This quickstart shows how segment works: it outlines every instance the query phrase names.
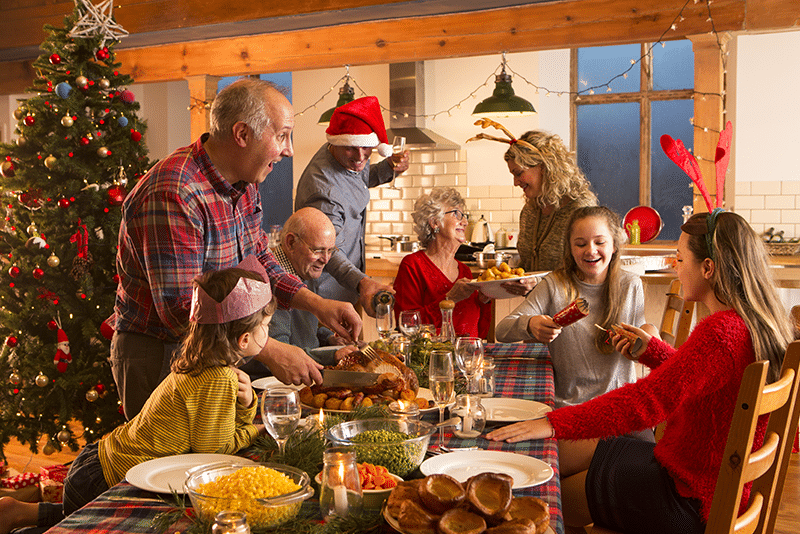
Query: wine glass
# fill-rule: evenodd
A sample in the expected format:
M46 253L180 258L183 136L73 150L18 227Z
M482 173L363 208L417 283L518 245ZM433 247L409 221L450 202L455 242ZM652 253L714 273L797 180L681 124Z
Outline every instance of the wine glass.
M399 320L399 328L404 335L410 338L416 337L419 333L421 321L421 313L417 310L405 310L400 313Z
M392 307L387 305L379 304L375 309L376 327L381 339L386 340L391 334L395 326L395 319Z
M467 380L467 391L470 393L475 393L474 377L481 368L484 355L484 349L482 339L475 337L460 337L456 339L455 348L455 358L457 365Z
M429 369L429 385L433 398L437 405L439 410L439 421L441 424L444 420L444 408L454 400L454 374L452 352L448 350L432 350L430 354ZM443 430L440 426L439 433L439 441L438 445L441 449L443 438Z
M282 457L285 452L285 444L298 425L301 414L301 410L298 392L294 389L287 387L278 387L268 389L264 392L261 401L262 419L268 432L278 444L279 453Z
M393 138L392 153L395 154L402 154L405 150L406 137L400 136L396 136ZM393 178L388 188L391 189L399 190L399 188L395 186L395 181L397 174L394 170L393 172Z

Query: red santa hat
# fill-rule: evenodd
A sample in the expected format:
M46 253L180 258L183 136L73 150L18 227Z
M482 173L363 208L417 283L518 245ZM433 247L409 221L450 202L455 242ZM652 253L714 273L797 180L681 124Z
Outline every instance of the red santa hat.
M63 329L59 328L57 334L57 339L58 343L66 342L70 342L66 334Z
M388 157L392 154L392 148L388 141L386 130L378 100L373 96L367 96L352 101L335 109L326 132L328 142L335 146L375 147L381 156Z

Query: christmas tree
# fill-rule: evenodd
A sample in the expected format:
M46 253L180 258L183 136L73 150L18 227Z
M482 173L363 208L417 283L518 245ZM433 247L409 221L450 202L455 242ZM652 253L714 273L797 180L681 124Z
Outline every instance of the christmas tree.
M15 143L0 145L0 213L6 216L0 223L0 376L0 445L5 446L13 435L36 454L40 438L46 435L45 454L67 447L77 451L79 437L91 443L124 421L108 361L111 327L103 322L112 314L117 282L115 259L122 201L134 182L149 166L142 135L146 126L137 118L138 104L127 87L134 80L118 70L113 47L126 32L112 18L110 0L94 7L89 0L80 0L62 28L44 26L49 38L39 47L43 52L33 63L37 75L29 92L37 95L21 101L14 113L17 122ZM72 420L83 425L82 435L67 426Z

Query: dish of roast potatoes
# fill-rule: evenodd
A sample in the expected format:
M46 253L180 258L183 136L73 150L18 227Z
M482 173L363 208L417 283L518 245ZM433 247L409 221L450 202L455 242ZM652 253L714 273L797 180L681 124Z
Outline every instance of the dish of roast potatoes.
M391 527L403 534L552 534L549 507L545 501L531 496L513 497L512 492L513 479L508 475L499 473L481 473L470 478L462 484L449 475L441 474L430 475L425 478L401 482L393 489L383 508L383 516Z

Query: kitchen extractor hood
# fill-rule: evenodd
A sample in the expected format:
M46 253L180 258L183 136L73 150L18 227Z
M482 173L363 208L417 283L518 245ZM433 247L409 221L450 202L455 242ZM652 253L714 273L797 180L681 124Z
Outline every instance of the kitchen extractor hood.
M424 96L424 62L407 62L390 64L389 68L390 90L390 116L387 136L390 144L394 136L402 136L406 138L406 146L411 149L431 148L442 149L459 149L460 145L428 129L423 127L425 111Z

